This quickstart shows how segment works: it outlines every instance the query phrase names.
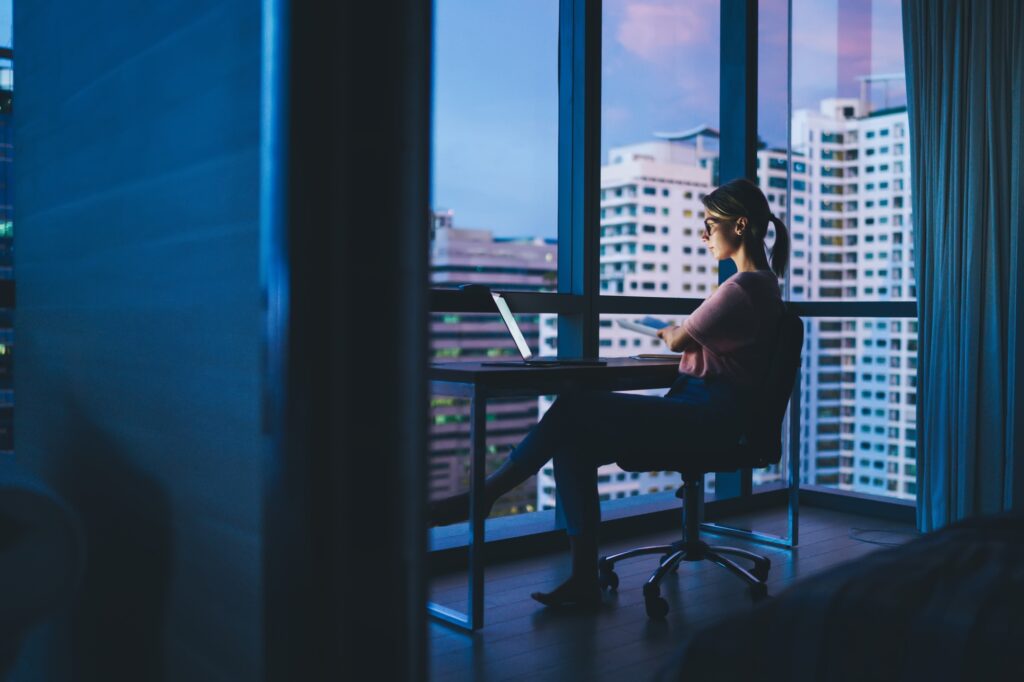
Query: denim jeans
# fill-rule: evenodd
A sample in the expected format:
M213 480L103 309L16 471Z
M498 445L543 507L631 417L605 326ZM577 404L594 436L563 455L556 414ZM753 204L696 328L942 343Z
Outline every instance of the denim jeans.
M626 470L639 471L684 470L689 469L714 470L715 461L708 461L707 451L739 435L736 426L745 416L746 402L739 391L724 380L704 380L682 374L664 396L649 396L608 392L580 392L563 394L510 455L510 459L534 473L552 459L559 503L569 535L595 533L600 524L600 507L597 486L597 467L613 462Z

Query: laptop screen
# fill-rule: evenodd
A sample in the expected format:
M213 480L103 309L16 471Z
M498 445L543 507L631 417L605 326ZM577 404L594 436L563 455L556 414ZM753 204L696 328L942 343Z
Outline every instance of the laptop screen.
M509 308L507 303L500 293L491 292L492 297L502 318L513 338L520 353L524 360L530 359L533 354L525 339Z

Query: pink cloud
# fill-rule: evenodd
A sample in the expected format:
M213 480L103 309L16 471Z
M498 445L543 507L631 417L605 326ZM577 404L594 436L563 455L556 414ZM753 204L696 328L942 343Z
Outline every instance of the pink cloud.
M702 10L692 4L677 4L665 5L649 3L631 3L625 6L625 16L617 32L616 39L626 50L648 61L658 61L666 51L678 46L696 44L706 42L708 38L708 23Z
M630 109L622 106L608 106L603 108L602 113L602 124L620 124L628 122L632 117L632 113Z

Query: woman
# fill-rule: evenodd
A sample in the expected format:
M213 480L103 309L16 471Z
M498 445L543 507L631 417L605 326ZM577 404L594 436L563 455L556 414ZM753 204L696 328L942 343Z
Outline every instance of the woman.
M572 558L571 576L553 591L533 593L533 598L545 605L592 606L601 602L597 568L600 507L597 486L597 467L614 462L628 471L678 470L715 464L701 460L702 453L736 439L742 432L751 411L759 408L754 392L767 365L782 308L778 281L788 265L789 237L785 224L772 214L765 196L753 182L739 178L704 196L705 218L701 239L718 261L732 259L739 270L713 293L682 325L664 328L657 333L672 351L682 352L679 377L664 397L601 392L587 392L561 395L533 429L485 483L485 508L489 511L498 498L532 476L548 461L552 459L559 503L564 513ZM431 503L430 525L446 525L468 518L468 492ZM769 264L765 239L769 223L774 225L776 234Z

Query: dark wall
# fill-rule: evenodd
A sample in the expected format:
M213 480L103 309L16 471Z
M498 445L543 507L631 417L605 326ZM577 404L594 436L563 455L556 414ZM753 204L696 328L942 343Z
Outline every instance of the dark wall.
M15 196L17 307L15 326L17 352L15 444L18 461L40 473L78 510L87 536L89 561L80 595L70 612L30 641L20 668L50 679L258 679L262 674L260 492L262 467L268 451L260 426L262 322L259 277L259 163L260 3L251 0L130 2L106 0L33 0L14 3L17 58Z

